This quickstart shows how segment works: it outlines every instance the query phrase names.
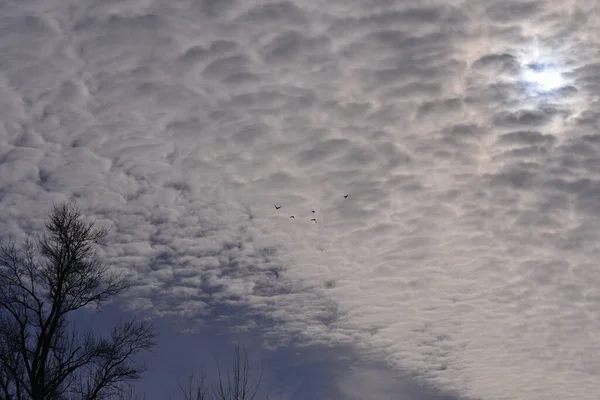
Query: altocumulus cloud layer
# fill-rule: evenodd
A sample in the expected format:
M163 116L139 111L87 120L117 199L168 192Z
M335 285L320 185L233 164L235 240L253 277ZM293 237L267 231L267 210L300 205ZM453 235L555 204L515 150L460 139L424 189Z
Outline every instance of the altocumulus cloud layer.
M591 1L295 1L6 1L0 7L0 218L14 235L39 227L50 202L76 197L86 212L114 226L103 255L116 267L136 274L136 286L129 299L130 308L160 315L227 318L217 312L224 305L248 309L243 327L266 320L265 337L273 347L295 339L307 344L348 345L447 391L476 399L567 399L600 398L600 270L597 266L600 214L600 140L599 127L600 61L596 52L598 7ZM565 81L549 92L523 77L524 68L561 70Z

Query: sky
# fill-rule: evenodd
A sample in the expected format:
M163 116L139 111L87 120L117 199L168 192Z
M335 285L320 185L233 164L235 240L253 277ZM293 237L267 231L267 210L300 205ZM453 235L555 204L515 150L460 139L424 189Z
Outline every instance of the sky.
M148 400L178 398L177 380L229 357L236 339L248 346L251 363L264 365L263 392L272 399L529 400L600 399L600 256L598 227L600 223L600 99L599 4L590 0L553 1L473 0L320 0L286 1L260 0L5 0L0 3L0 215L4 236L39 232L51 204L75 199L85 215L112 229L99 254L112 269L133 275L134 287L93 319L102 327L132 316L152 320L161 336L155 352L144 356L150 369L136 387Z

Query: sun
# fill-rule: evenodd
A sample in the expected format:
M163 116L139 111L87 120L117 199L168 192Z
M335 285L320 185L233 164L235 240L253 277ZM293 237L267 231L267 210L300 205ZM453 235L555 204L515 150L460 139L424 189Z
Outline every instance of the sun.
M532 86L532 89L539 92L547 92L555 90L565 86L566 82L560 70L556 66L534 62L528 64L523 67L522 76L523 81Z
M518 49L516 53L519 66L518 76L516 78L525 89L529 96L536 97L540 96L545 98L549 95L551 96L560 95L562 89L570 86L569 72L566 63L564 51L554 46L546 46L541 44L541 39L536 38L531 45Z

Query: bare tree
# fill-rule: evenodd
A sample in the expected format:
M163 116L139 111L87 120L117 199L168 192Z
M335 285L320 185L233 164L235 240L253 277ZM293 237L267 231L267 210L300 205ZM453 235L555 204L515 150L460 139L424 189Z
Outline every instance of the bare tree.
M236 343L232 363L232 371L226 370L226 378L222 373L219 365L217 361L218 382L212 388L212 394L206 382L206 375L202 374L195 390L192 390L193 376L193 372L189 378L188 384L185 388L178 382L180 388L183 394L183 400L254 400L259 389L262 378L263 372L262 368L259 376L255 384L250 383L250 367L247 352L245 348L242 355L239 344Z
M108 230L104 228L96 229L94 222L85 222L76 203L69 203L53 207L46 220L46 235L37 235L36 240L29 238L19 247L11 240L0 243L0 400L103 400L122 390L121 385L140 378L146 367L143 363L134 363L132 359L140 350L149 350L156 345L156 334L151 326L144 322L131 321L117 325L107 337L98 336L89 331L81 335L69 327L68 314L85 307L94 306L98 312L103 303L129 288L128 278L112 272L99 260L94 247L106 237Z
M227 379L225 382L219 366L217 362L218 380L218 386L212 390L217 400L254 400L259 388L263 373L262 369L256 385L252 385L249 381L249 363L246 349L244 349L243 357L241 357L239 344L235 344L235 348L231 375L227 368Z
M208 386L206 382L206 375L203 371L196 385L195 391L192 387L194 380L194 373L192 373L188 379L187 387L184 387L178 382L179 387L182 392L183 396L183 400L211 400L211 395L208 389Z

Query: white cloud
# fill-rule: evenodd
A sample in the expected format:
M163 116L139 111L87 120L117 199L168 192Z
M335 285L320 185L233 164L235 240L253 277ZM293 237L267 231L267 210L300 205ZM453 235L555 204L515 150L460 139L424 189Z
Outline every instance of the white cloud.
M115 267L130 270L137 279L130 305L161 315L176 313L183 318L209 314L223 304L239 305L274 324L264 327L273 343L302 338L303 343L347 343L450 392L481 399L580 399L600 396L598 322L600 274L596 272L599 208L598 69L593 2L433 2L341 2L131 1L114 2L70 1L6 3L0 15L0 217L11 234L37 228L51 202L75 196L87 212L115 226L103 254ZM550 93L534 93L520 77L523 55L539 54L559 68L569 85Z

